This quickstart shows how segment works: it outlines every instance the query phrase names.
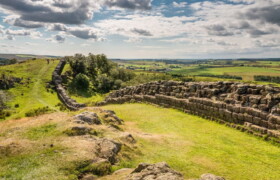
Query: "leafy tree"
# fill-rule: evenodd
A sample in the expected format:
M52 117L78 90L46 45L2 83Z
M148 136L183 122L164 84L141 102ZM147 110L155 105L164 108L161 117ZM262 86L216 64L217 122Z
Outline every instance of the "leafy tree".
M77 54L73 57L67 57L67 59L69 63L71 68L74 75L75 76L79 74L79 73L86 74L86 57L84 55L80 54Z
M88 77L84 74L80 74L82 73L78 74L73 80L73 84L71 85L75 86L76 89L86 91L89 89L90 85L90 81Z
M124 82L131 80L134 76L134 73L131 72L124 69L120 69L117 64L107 59L107 57L103 54L96 55L90 54L87 57L81 54L77 54L73 57L66 57L68 62L69 62L72 73L68 73L68 75L71 74L73 79L70 84L72 89L77 89L81 86L83 90L89 88L91 83L94 87L94 89L100 92L108 92L111 90L120 88Z

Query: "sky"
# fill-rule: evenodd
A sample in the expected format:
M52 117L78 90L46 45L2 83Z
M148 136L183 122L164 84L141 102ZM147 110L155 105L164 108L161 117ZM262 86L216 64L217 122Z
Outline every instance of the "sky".
M86 54L90 53L97 54L104 54L111 58L132 58L136 59L145 58L193 59L218 58L267 58L280 57L280 0L152 0L0 0L0 53L14 53L63 56L78 53Z

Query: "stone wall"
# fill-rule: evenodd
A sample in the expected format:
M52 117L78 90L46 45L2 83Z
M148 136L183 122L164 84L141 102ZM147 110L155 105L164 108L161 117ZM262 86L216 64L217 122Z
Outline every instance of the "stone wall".
M133 101L142 102L142 101L173 108L179 109L185 112L198 115L222 123L240 130L244 131L279 142L280 136L280 88L275 87L251 84L247 84L228 82L188 82L164 81L160 81L158 82L153 82L132 87L128 87L111 93L100 105L111 103L123 103Z
M87 105L83 104L78 103L74 100L69 97L65 89L62 84L62 81L61 74L65 65L66 65L66 61L65 59L61 59L59 63L54 71L52 75L52 80L56 88L59 99L71 110L77 110L81 108L86 106Z

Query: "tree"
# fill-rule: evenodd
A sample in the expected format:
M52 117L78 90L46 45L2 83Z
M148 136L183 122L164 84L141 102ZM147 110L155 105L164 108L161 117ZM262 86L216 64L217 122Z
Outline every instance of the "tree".
M79 74L81 73L82 74L86 74L86 57L84 55L80 54L77 54L73 57L67 57L67 61L69 62L71 68L74 75L74 77Z
M80 74L82 73L78 74L73 80L73 81L72 85L76 88L75 89L79 90L86 91L89 89L90 85L90 81L88 77L84 74Z

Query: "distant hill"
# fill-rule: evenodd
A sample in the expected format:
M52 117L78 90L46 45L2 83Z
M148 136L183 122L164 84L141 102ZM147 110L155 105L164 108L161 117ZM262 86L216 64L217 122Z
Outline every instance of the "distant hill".
M58 58L59 56L42 55L37 55L27 54L0 54L0 61L3 60L17 59L19 61L24 61L28 59L37 58Z

